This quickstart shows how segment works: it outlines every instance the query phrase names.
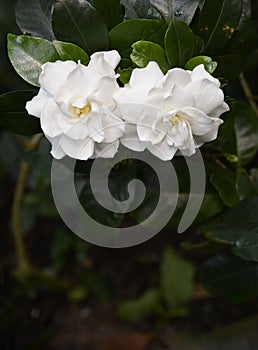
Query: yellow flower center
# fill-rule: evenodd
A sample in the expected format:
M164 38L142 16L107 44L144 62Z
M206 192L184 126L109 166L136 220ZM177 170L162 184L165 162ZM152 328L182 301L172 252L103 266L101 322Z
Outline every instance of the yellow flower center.
M92 110L91 102L90 104L87 100L83 100L81 99L73 103L69 106L69 109L72 114L75 118L81 118L85 116L91 112Z

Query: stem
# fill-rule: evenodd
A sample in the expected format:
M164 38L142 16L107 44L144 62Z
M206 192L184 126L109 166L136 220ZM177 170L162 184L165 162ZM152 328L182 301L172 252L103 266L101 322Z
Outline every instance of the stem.
M29 259L28 259L23 240L23 234L21 226L21 207L25 186L29 170L29 166L27 163L23 162L21 166L16 186L14 194L14 197L12 209L12 224L14 239L15 248L18 260L18 263L21 271L24 271L25 274L29 267Z
M243 73L241 73L239 77L241 84L247 99L248 100L250 104L257 116L258 118L258 107L255 101L255 98L247 81Z
M21 210L24 193L30 167L28 163L22 162L19 173L18 178L15 189L11 216L12 214L12 225L13 233L15 248L17 256L19 268L18 269L18 274L22 276L23 275L28 275L30 268L30 264L28 256L25 247L23 237L22 227L21 222ZM42 134L36 134L28 143L26 149L28 151L36 148L42 137Z

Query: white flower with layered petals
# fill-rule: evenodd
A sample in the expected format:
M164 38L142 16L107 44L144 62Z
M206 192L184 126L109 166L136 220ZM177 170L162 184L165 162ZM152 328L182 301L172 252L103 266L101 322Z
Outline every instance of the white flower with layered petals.
M138 68L133 71L129 84L114 94L114 98L117 103L119 112L123 118L130 125L126 125L126 136L122 142L126 147L140 152L146 148L152 153L163 160L171 160L178 150L184 155L189 156L195 153L196 148L200 147L203 143L211 141L217 138L218 128L224 122L218 117L230 109L224 101L224 95L220 87L220 82L209 74L201 64L192 71L188 71L178 68L170 69L165 76L156 62L151 62L143 69Z
M86 66L72 61L57 61L53 63L47 63L42 66L42 71L39 78L40 89L38 95L26 104L26 108L29 114L40 118L41 126L44 133L52 145L52 152L53 157L60 159L67 155L75 159L86 160L91 157L96 157L101 151L101 157L113 157L116 152L119 145L119 138L124 134L124 124L122 120L114 114L115 105L112 95L120 89L116 80L117 77L114 70L120 61L120 57L117 51L110 51L108 52L100 52L94 53L91 57L90 63ZM108 143L108 151L103 152Z

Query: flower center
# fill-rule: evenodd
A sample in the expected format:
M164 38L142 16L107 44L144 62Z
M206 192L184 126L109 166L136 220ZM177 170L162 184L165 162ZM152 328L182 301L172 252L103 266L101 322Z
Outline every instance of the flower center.
M82 98L77 100L69 106L69 109L73 116L73 117L78 118L82 118L88 114L92 111L92 107L90 102L86 99L85 99Z
M176 113L177 114L175 114L168 118L168 121L171 128L172 126L172 128L178 125L178 123L183 121L183 120L182 116Z

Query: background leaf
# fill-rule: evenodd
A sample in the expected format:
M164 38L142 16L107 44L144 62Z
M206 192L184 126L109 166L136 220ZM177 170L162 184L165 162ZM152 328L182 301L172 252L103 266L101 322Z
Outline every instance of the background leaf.
M196 56L187 61L184 68L188 70L192 70L197 66L201 64L203 64L207 72L208 72L211 74L214 72L217 67L217 62L214 62L211 57L205 56Z
M12 92L0 95L0 124L8 129L13 132L19 134L30 135L42 132L41 131L40 122L39 118L33 117L28 114L25 109L25 105L27 101L31 100L35 95L35 91L23 91L22 90L18 91Z
M123 10L119 0L92 0L90 1L94 8L97 10L104 20L109 30L111 29L118 24L123 21Z
M151 4L157 9L166 20L168 22L172 21L171 20L176 18L188 24L190 24L196 11L199 4L199 0L150 0Z
M234 118L234 128L236 136L237 151L237 155L241 164L243 165L246 164L254 157L258 150L258 119L256 114L247 102L235 101L232 105L231 113L233 114Z
M125 321L136 322L141 320L149 316L159 312L162 308L160 295L160 291L156 289L150 289L145 291L143 295L135 299L123 301L119 306L117 312L117 317Z
M38 78L41 72L41 67L44 63L49 62L53 62L59 59L59 57L52 43L44 39L39 38L35 38L28 36L23 35L19 36L12 34L8 34L8 54L11 62L13 66L16 71L24 80L33 85L39 86L38 82Z
M165 47L168 60L169 64L170 64L171 68L176 67L184 67L185 63L193 56L195 43L193 32L191 30L188 25L183 22L176 20L172 20L166 33L165 38Z
M131 56L130 54L131 59L137 66L142 68L147 66L150 61L154 61L158 63L159 67L162 69L163 73L166 73L169 68L169 64L168 64L164 48L161 46L155 43L147 41L138 41L132 45L133 50Z
M129 20L122 23L112 29L109 34L110 36L110 44L112 49L118 50L120 54L124 57L129 58L132 49L131 48L132 44L140 40L144 40L151 41L158 44L162 45L163 43L165 33L167 26L164 21L158 20L138 19L136 20ZM130 33L130 35L127 34Z
M193 293L194 283L194 267L192 263L180 256L176 253L168 246L164 251L161 263L161 286L162 294L168 306L172 309L178 308L182 306L191 299Z
M257 214L258 210L258 197L254 196L242 201L232 208L226 211L214 220L213 221L199 227L199 231L212 240L223 243L231 245L235 245L237 241L243 238L244 235L258 225L258 218Z
M50 40L51 41L55 39L52 27L52 14L53 0L18 0L16 4L15 11L16 21L23 34L31 34L32 36L39 37Z
M76 62L81 61L81 63L87 65L89 62L89 57L87 53L82 49L78 46L74 44L55 40L54 39L53 44L61 60L65 61L66 60L72 60Z
M161 19L161 17L159 13L151 4L150 0L121 0L121 5L122 3L125 8L125 19L134 19L138 18L153 19Z
M108 33L107 28L101 16L89 2L85 0L57 0L54 5L53 22L54 32L59 40L75 43L81 47L89 54L96 51L106 50L109 46Z
M206 0L200 16L197 33L205 42L205 53L211 55L219 51L227 42L232 36L239 24L242 12L242 0L217 0L216 3L212 0Z
M206 262L202 273L201 280L204 286L209 292L235 302L244 302L252 299L258 296L258 264L245 262L231 254L222 254L213 257Z

